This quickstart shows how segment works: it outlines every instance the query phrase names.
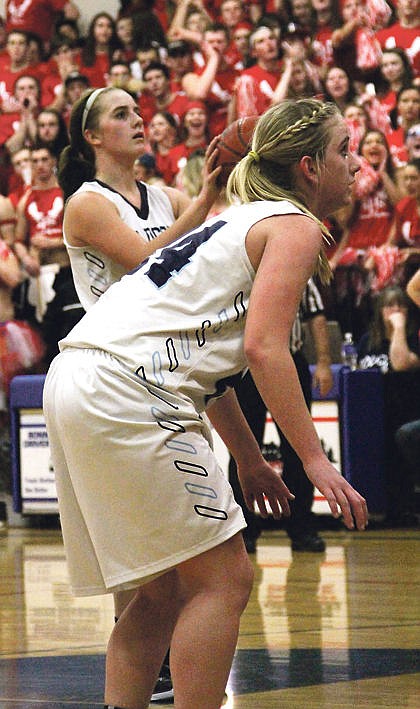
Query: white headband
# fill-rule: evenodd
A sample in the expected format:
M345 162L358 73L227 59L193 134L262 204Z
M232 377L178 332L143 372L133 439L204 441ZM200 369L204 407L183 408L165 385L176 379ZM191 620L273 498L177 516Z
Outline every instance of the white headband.
M102 88L95 89L89 96L87 100L83 111L81 124L81 128L82 134L84 133L89 112L97 98L100 93L108 87L100 87Z

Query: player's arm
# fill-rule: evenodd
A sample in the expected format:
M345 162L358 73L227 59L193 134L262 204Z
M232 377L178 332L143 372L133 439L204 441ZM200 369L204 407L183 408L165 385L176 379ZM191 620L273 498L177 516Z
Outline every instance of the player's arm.
M254 510L254 501L258 504L261 514L265 517L267 513L265 498L267 498L275 518L279 518L281 509L286 516L290 515L289 501L293 496L280 477L264 459L257 442L241 409L234 390L230 388L222 397L213 402L207 410L208 417L235 460L240 478L248 483L243 485L244 498L250 510Z
M310 480L325 495L334 516L338 516L340 507L347 527L352 528L355 520L358 528L364 528L367 522L367 511L365 501L336 470L325 455L305 402L297 374L289 348L290 331L306 284L314 270L321 247L322 235L316 223L305 216L295 215L273 217L260 221L251 228L247 237L247 249L250 259L257 271L251 294L245 329L244 348L254 381L268 409L298 455Z
M420 308L420 270L419 268L412 277L409 282L407 286L407 293L413 302Z

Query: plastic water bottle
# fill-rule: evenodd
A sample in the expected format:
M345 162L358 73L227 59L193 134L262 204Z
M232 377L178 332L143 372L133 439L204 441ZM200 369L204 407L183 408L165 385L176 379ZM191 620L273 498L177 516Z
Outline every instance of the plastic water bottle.
M352 370L357 370L357 350L353 340L352 332L345 333L341 349L341 354L342 364L348 367Z

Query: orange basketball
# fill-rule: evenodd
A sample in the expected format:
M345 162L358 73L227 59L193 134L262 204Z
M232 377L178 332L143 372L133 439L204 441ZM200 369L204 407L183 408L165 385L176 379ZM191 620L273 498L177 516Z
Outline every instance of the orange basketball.
M260 116L250 116L238 119L227 127L221 135L218 147L217 165L221 165L223 169L219 178L220 183L225 185L230 174L233 168L239 161L248 152L252 138L253 130Z

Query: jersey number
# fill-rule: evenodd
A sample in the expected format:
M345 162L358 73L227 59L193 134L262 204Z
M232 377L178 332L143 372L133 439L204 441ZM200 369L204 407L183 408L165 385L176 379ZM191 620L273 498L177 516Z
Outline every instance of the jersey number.
M190 233L181 240L177 241L175 245L168 246L162 250L158 258L159 260L152 263L146 274L153 283L159 288L165 285L172 276L180 271L190 260L199 246L209 240L213 234L227 223L221 220L210 226L204 227L201 231Z

